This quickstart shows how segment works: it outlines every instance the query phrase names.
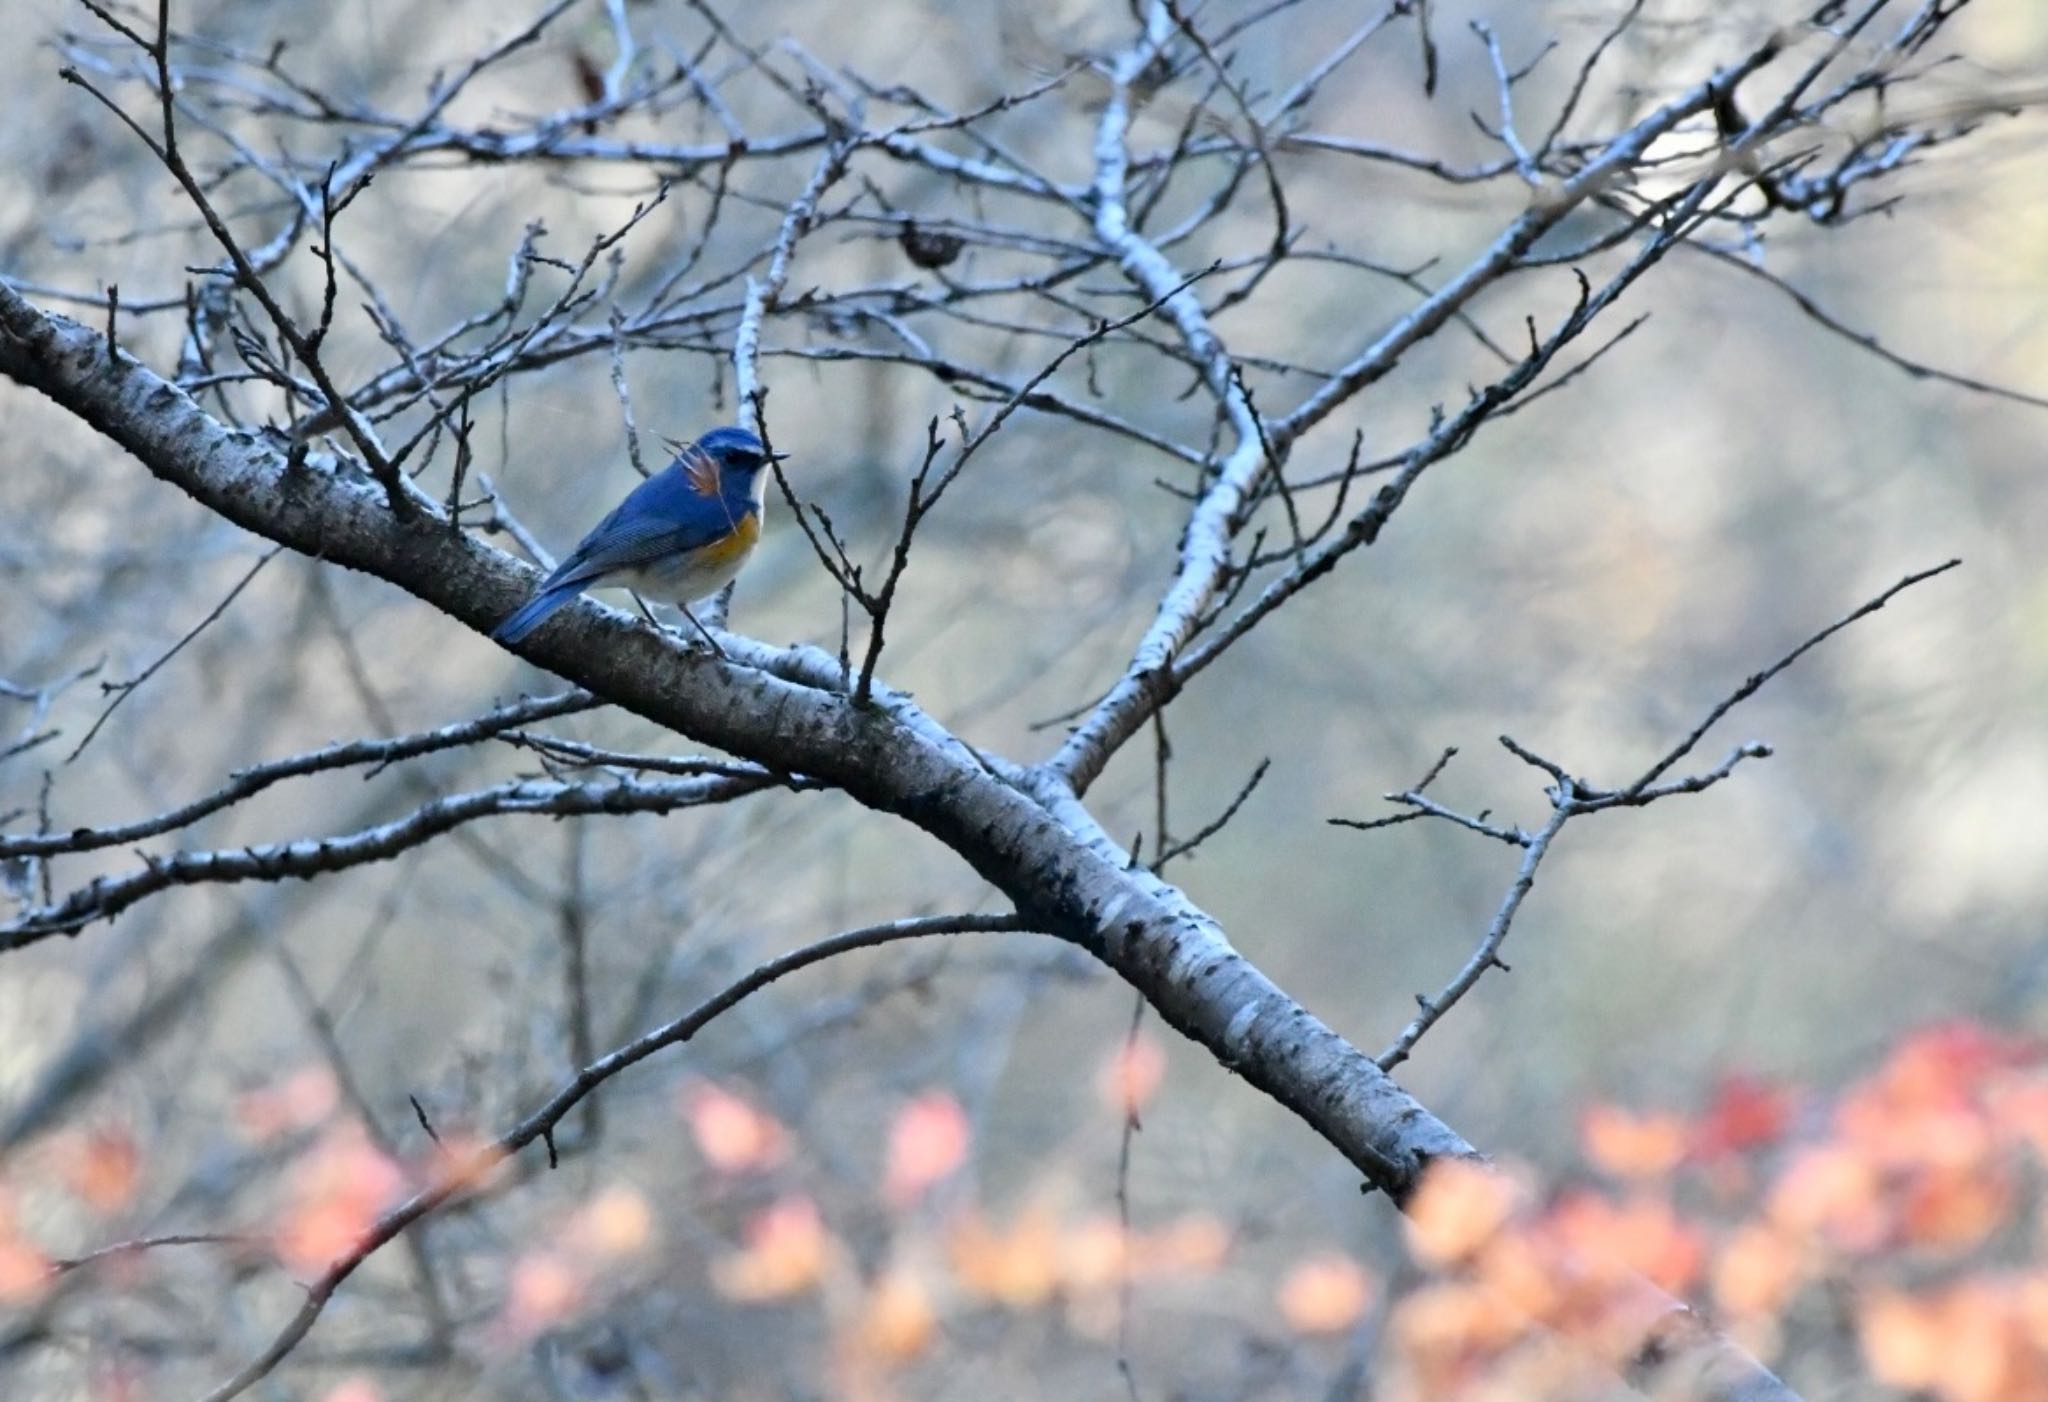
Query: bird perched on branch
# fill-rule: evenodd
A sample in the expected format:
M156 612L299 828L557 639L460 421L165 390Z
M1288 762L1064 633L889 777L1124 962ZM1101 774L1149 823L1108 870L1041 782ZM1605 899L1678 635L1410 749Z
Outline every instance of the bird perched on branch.
M739 427L717 428L683 449L666 468L639 484L544 580L533 597L494 630L492 639L509 645L521 641L568 601L591 588L621 587L676 602L688 614L688 604L716 593L736 577L760 537L768 463L785 459L787 454L770 454L756 434Z

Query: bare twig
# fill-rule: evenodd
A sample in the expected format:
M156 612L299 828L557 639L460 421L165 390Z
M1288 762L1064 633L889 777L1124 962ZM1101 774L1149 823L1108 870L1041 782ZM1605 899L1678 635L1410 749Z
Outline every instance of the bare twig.
M1814 648L1857 621L1884 608L1900 592L1959 567L1963 562L1958 557L1906 576L1887 589L1813 635L1761 671L1751 675L1726 698L1714 706L1704 719L1681 741L1649 767L1625 792L1634 798L1644 795L1656 780L1686 755L1723 716Z
M1501 746L1552 780L1546 791L1553 811L1543 826L1533 832L1487 822L1487 814L1465 815L1445 806L1422 793L1441 773L1455 751L1447 749L1418 784L1386 798L1410 811L1377 820L1330 819L1331 824L1369 830L1423 818L1439 819L1523 850L1517 874L1472 955L1435 997L1417 996L1419 1013L1376 1060L1387 1071L1408 1058L1418 1041L1493 968L1507 969L1498 954L1554 840L1572 818L1618 808L1643 806L1663 798L1703 792L1728 778L1743 760L1769 757L1771 748L1756 741L1738 745L1713 769L1660 784L1655 781L1692 750L1717 721L1810 650L1858 620L1879 610L1901 591L1957 567L1959 559L1908 576L1847 615L1813 635L1764 670L1749 677L1682 740L1625 789L1606 790L1573 776L1565 767L1503 734Z
M353 741L258 765L235 773L222 788L157 816L110 828L75 827L60 833L0 835L0 859L82 852L120 846L178 830L244 800L281 781L340 768L372 765L374 773L390 764L483 740L537 721L590 710L603 703L581 690L509 704L475 719L392 739Z
M174 853L168 857L143 856L140 871L97 878L54 904L24 910L0 927L0 949L16 949L55 934L70 934L174 886L302 879L385 860L478 819L503 814L582 815L662 812L723 802L778 786L804 786L804 782L763 771L746 778L713 777L669 780L620 779L586 785L524 779L433 801L394 821L338 836L234 849Z
M174 644L133 678L122 681L100 683L104 692L116 694L65 760L67 764L78 758L116 710L157 672L222 615L263 568L281 551L282 547L274 546L262 554L209 612Z

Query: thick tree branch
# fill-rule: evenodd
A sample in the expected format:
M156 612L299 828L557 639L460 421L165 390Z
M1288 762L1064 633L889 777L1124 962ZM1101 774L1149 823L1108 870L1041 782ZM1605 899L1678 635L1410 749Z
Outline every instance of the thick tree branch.
M99 878L48 906L28 908L0 927L0 951L17 949L55 934L74 934L96 921L110 919L148 897L176 886L304 879L384 861L477 819L505 814L580 816L599 814L660 813L723 802L794 781L764 771L748 778L714 777L657 781L625 778L591 783L521 780L433 801L396 820L347 834L236 849L172 853L162 857L144 855L142 869L126 875Z
M1174 888L1130 864L1061 783L1006 769L953 737L900 694L876 685L873 706L857 707L841 693L837 659L805 650L775 651L726 634L727 663L704 655L618 611L585 599L567 611L581 626L543 630L522 651L598 696L693 739L782 772L842 788L869 807L900 816L935 836L1014 900L1031 924L1091 949L1137 987L1167 1020L1310 1123L1379 1186L1403 1198L1429 1160L1472 1153L1470 1146L1390 1082L1364 1054L1322 1024L1236 952L1216 924ZM281 457L256 435L215 424L180 390L133 362L109 371L98 332L38 310L0 284L0 373L48 396L131 451L148 469L230 520L296 550L385 578L482 633L530 591L534 571L431 516L403 522L386 511L372 484Z
M476 743L533 723L593 709L602 703L585 692L573 691L508 704L483 716L427 731L388 739L349 741L236 771L227 783L200 798L145 819L106 828L76 827L58 832L0 836L0 860L84 852L120 846L176 831L243 801L282 781L337 769L369 765L380 767L432 753Z

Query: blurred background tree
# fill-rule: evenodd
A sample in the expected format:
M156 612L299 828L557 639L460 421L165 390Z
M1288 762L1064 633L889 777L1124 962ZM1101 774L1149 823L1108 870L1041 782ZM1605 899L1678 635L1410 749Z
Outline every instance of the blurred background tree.
M193 1396L234 1377L286 1396L1443 1395L1393 1304L1420 1291L1395 1213L1359 1200L1360 1175L1405 1195L1416 1163L1378 1173L1174 1032L1058 921L837 781L577 693L481 637L517 594L509 562L453 618L353 563L173 490L117 451L89 368L60 393L22 330L66 313L254 439L277 474L342 484L519 553L561 552L677 440L761 413L810 517L773 502L767 544L730 604L734 668L862 667L899 538L909 549L874 678L1000 766L1054 763L1135 865L1157 864L1268 976L1368 1053L1391 1043L1512 916L1506 956L1400 1062L1402 1086L1483 1151L1574 1174L1585 1104L1727 1106L1727 1085L1845 1083L1930 1017L2029 1030L2040 1020L2048 602L2037 551L2047 15L2023 3L942 5L706 4L174 4L167 14L28 0L3 95L0 399L0 858L10 900L0 992L0 1369L20 1396ZM364 1262L284 1363L267 1355L314 1280L392 1209L554 1097L575 1070L830 932L1016 903L1022 928L843 954L751 999L549 1120L552 1133ZM1726 772L1739 741L1777 750L1721 784L1561 833L1527 902L1503 905L1528 854L1439 818L1355 832L1459 746L1424 798L1527 838L1560 811L1502 731L1591 784L1627 788L1751 675L1903 577L1958 555L1968 562L1799 660L1663 778ZM1736 1229L1683 1271L1631 1265L1720 1309L1809 1396L1872 1386L1855 1311L1734 1309L1713 1283ZM1599 1144L1593 1166L1626 1183L1719 1161L1687 1130ZM1157 690L1133 656L1176 579L1200 596L1170 654L1202 668ZM1946 1061L1979 1121L2024 1061L2018 1052ZM1963 1247L2029 1252L2026 1217L2000 1197ZM1576 1365L1514 1381L1521 1396L1618 1387ZM612 700L587 671L623 617L548 660ZM267 865L244 848L347 835L358 845ZM906 535L905 496L922 468L946 494ZM1715 1202L1737 1224L1773 1177L1759 1172ZM1908 1389L1934 1383L1880 1350L1875 1376ZM262 280L239 279L195 192ZM159 158L168 109L188 190ZM1483 1347L1469 1379L1509 1386Z

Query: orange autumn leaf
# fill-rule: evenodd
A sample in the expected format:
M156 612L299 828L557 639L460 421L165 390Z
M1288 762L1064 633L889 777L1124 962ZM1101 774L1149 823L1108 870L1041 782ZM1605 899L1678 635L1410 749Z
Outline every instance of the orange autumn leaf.
M1524 1338L1533 1323L1490 1289L1470 1282L1441 1280L1405 1294L1392 1313L1391 1330L1401 1352L1421 1362L1501 1351Z
M342 1200L324 1200L294 1211L276 1234L275 1244L278 1255L296 1273L303 1276L317 1275L357 1245L375 1218L374 1210L359 1210L355 1204Z
M1357 1261L1343 1254L1325 1253L1304 1259L1291 1268L1279 1286L1277 1301L1281 1318L1294 1333L1311 1335L1343 1332L1358 1322L1370 1307L1375 1293L1371 1279Z
M1580 1283L1559 1259L1558 1243L1536 1228L1513 1225L1495 1235L1479 1253L1472 1265L1472 1280L1485 1286L1497 1299L1510 1305L1523 1317L1534 1321L1562 1316L1576 1288Z
M926 1352L937 1329L937 1314L929 1291L919 1279L907 1272L892 1269L873 1284L863 1302L854 1342L864 1356L893 1366L911 1362Z
M525 1253L514 1263L510 1276L502 1323L508 1335L523 1342L570 1318L582 1307L591 1284L587 1273L557 1251L547 1250Z
M1715 1259L1711 1275L1712 1295L1721 1309L1735 1316L1771 1316L1780 1312L1803 1281L1807 1272L1806 1253L1769 1224L1753 1223L1740 1228L1723 1245Z
M1481 1164L1461 1159L1445 1159L1430 1165L1408 1204L1405 1231L1411 1254L1424 1265L1441 1268L1467 1260L1484 1247L1521 1207L1524 1195L1506 1176Z
M74 1145L65 1165L69 1188L87 1207L104 1217L118 1213L132 1202L140 1180L141 1153L132 1135L124 1129L105 1129L88 1132Z
M1127 1279L1168 1280L1209 1273L1218 1268L1228 1255L1231 1240L1227 1226L1214 1217L1203 1214L1187 1214L1151 1231L1128 1230L1108 1216L1093 1216L1059 1233L1055 1276L1068 1291L1079 1292L1111 1289Z
M1700 1273L1706 1257L1703 1234L1679 1218L1667 1200L1639 1193L1618 1204L1596 1193L1576 1193L1560 1202L1545 1218L1545 1227L1563 1247L1597 1268L1604 1266L1625 1267L1673 1294L1683 1294Z
M1620 1107L1602 1104L1584 1110L1579 1126L1586 1160L1606 1174L1624 1180L1645 1180L1666 1178L1684 1160L1695 1135L1685 1121L1671 1114L1637 1115Z
M2004 1279L1973 1279L1928 1296L1908 1296L1900 1291L1871 1291L1858 1310L1858 1331L1873 1377L1895 1388L1922 1390L1947 1402L2032 1402L2048 1393L2048 1360L2031 1337L2025 1317L2025 1290Z
M2027 1338L2035 1350L2048 1358L2048 1274L2036 1273L2020 1277L2014 1284L2014 1311Z
M971 1134L964 1110L950 1094L934 1090L918 1097L900 1111L891 1128L883 1190L886 1199L900 1209L917 1201L933 1186L955 1172L966 1159Z
M1740 1153L1770 1145L1783 1137L1791 1123L1794 1101L1789 1092L1738 1071L1722 1077L1706 1110L1694 1128L1692 1151L1703 1158Z
M2009 1071L2037 1059L2029 1044L1961 1023L1930 1028L1907 1039L1891 1055L1880 1070L1844 1097L1835 1115L1839 1135L1885 1166L1937 1165L1967 1169L1983 1162L1995 1151L1998 1130L1989 1112L1994 1090Z
M279 1083L249 1091L237 1097L234 1114L243 1136L259 1143L289 1132L311 1128L328 1120L339 1102L339 1088L332 1074L324 1068L311 1067L295 1072Z
M1869 1293L1858 1304L1858 1333L1874 1376L1882 1382L1901 1387L1916 1388L1926 1386L1940 1376L1945 1348L1944 1312L1932 1304L1895 1290Z
M1998 1165L1987 1164L1973 1169L1930 1169L1914 1175L1902 1195L1898 1225L1900 1238L1914 1245L1954 1253L1962 1252L1981 1244L2009 1219L2015 1204L2016 1191L2011 1175Z
M2029 1145L2037 1162L2048 1164L2048 1078L2030 1076L2007 1081L1996 1088L1988 1099L1987 1108L1990 1120L2008 1139Z
M2039 1049L2026 1039L1998 1034L1975 1023L1953 1022L1927 1027L1906 1039L1888 1058L1877 1079L1892 1097L1910 1103L1946 1104L1978 1093L1993 1073L2039 1060Z
M1770 1220L1794 1236L1821 1236L1847 1251L1870 1251L1883 1244L1892 1228L1877 1168L1861 1153L1838 1144L1802 1149L1777 1181L1766 1208Z
M793 1196L782 1199L757 1214L747 1223L744 1248L713 1262L710 1275L715 1288L729 1299L751 1302L785 1299L808 1291L822 1280L833 1246L815 1203L807 1197Z
M1224 1263L1231 1245L1230 1231L1217 1217L1193 1212L1175 1219L1153 1232L1141 1235L1132 1245L1135 1273L1155 1277L1166 1277L1215 1271Z
M23 1306L31 1303L41 1297L51 1281L51 1263L44 1253L25 1239L9 1234L0 1236L0 1304Z
M1030 1308L1050 1300L1062 1282L1062 1237L1050 1210L1040 1203L1027 1208L1007 1230L998 1230L979 1216L966 1216L955 1223L948 1236L948 1256L962 1288L1010 1308Z
M508 1157L507 1151L495 1140L486 1139L472 1132L444 1132L429 1156L416 1166L418 1178L439 1188L451 1191L467 1191L479 1188Z
M655 1224L653 1212L645 1197L637 1189L616 1184L601 1192L580 1208L570 1222L566 1235L567 1242L586 1255L603 1258L626 1256L642 1250L652 1238Z
M344 1380L322 1395L321 1402L383 1402L384 1394L374 1381L367 1377L358 1375Z
M1166 1051L1156 1038L1140 1033L1124 1042L1104 1065L1097 1078L1097 1090L1105 1105L1119 1115L1134 1117L1150 1100L1162 1083L1167 1067Z
M316 1274L357 1245L382 1211L393 1203L406 1184L399 1167L370 1144L358 1129L333 1134L296 1166L290 1198L273 1239L278 1254L288 1267L301 1274Z
M1966 1280L1952 1287L1944 1301L1948 1336L1945 1371L1933 1390L1949 1402L2032 1402L2048 1394L2048 1361L2029 1340L2020 1308L2021 1295L2006 1278Z
M1993 1126L1983 1107L1968 1098L1926 1099L1894 1095L1893 1088L1881 1082L1860 1088L1843 1099L1835 1114L1838 1137L1884 1166L1903 1167L1932 1164L1969 1169L1984 1162L1996 1149Z
M779 1122L738 1096L708 1081L697 1081L685 1088L682 1097L682 1112L702 1157L718 1173L734 1176L765 1171L783 1163L789 1152L788 1136Z
M1118 1221L1098 1215L1085 1221L1080 1226L1060 1234L1057 1276L1072 1290L1083 1291L1112 1289L1135 1274L1132 1237Z

